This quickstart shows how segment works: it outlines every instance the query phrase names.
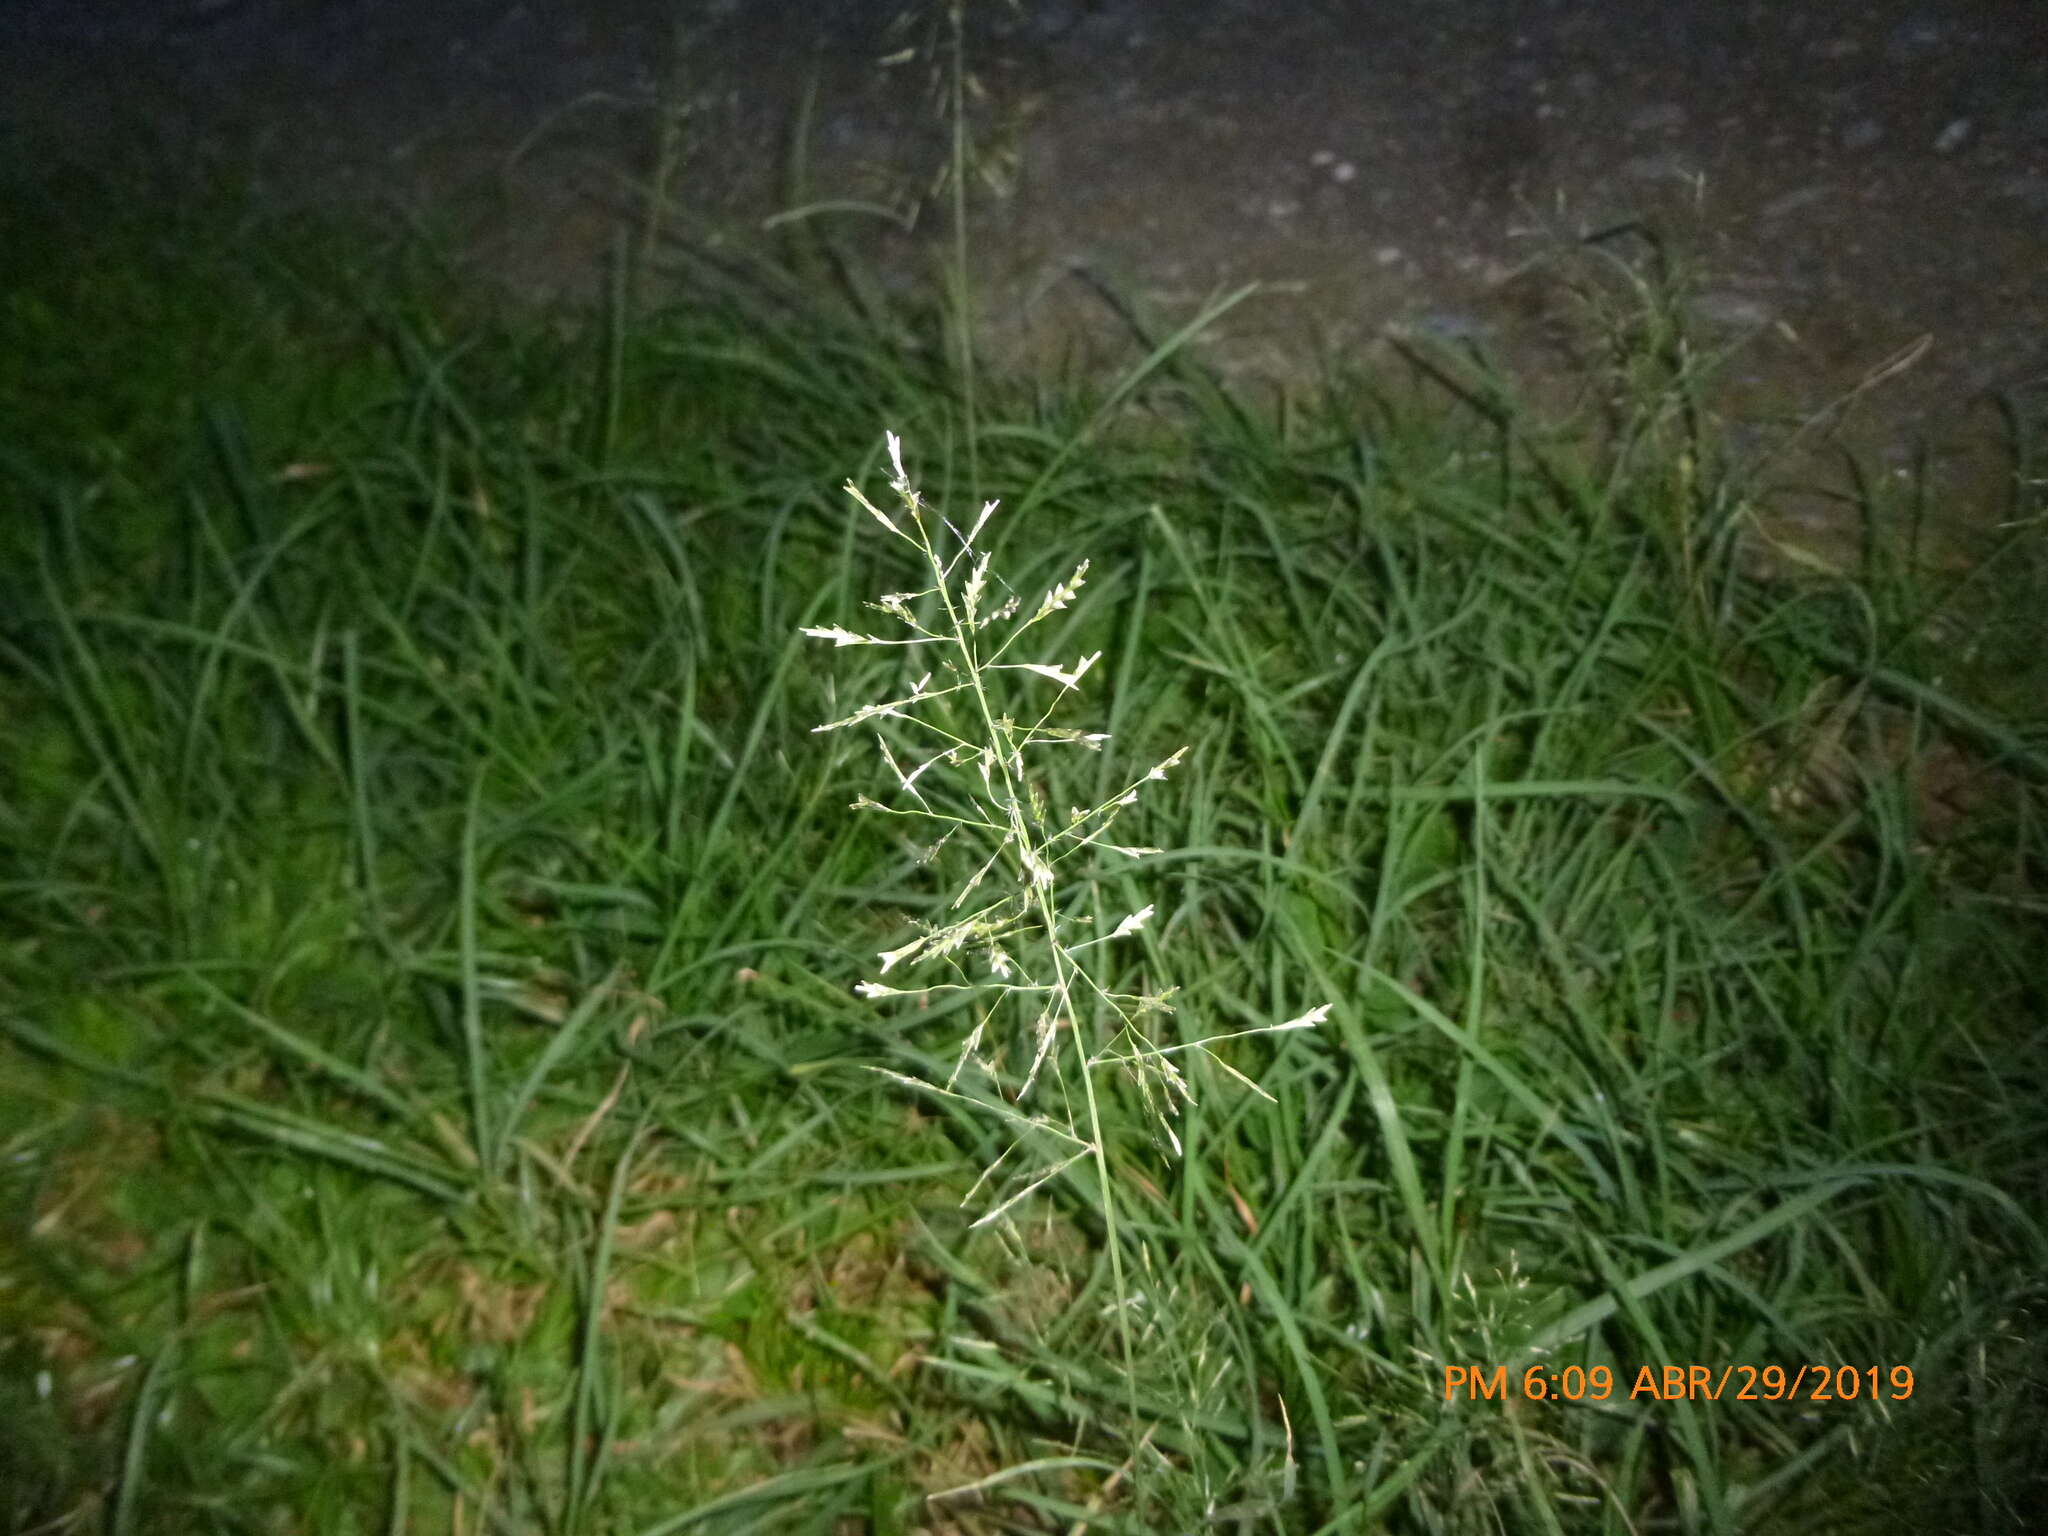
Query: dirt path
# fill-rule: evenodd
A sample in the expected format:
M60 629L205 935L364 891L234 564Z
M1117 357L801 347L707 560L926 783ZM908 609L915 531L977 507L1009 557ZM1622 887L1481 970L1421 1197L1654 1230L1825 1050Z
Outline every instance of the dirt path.
M1951 525L1983 529L2015 514L2011 427L2048 432L2048 16L2031 0L1816 0L1804 5L1677 0L1604 7L1593 0L972 0L964 55L973 78L974 237L988 346L1005 354L1128 353L1129 334L1090 279L1106 281L1167 321L1252 278L1269 287L1227 319L1213 353L1227 370L1297 378L1322 355L1369 364L1402 337L1472 342L1532 373L1558 378L1584 335L1567 322L1549 253L1590 232L1647 219L1700 261L1692 314L1702 338L1735 347L1716 397L1737 445L1767 462L1782 526L1825 546L1844 536L1837 439L1904 477L1925 443L1930 484ZM279 196L398 197L457 218L477 259L524 288L586 292L615 228L639 217L650 180L666 165L675 229L692 239L749 240L790 198L796 124L807 121L805 195L896 210L907 230L869 210L814 214L903 285L928 272L946 224L932 181L947 159L943 17L932 3L596 0L580 4L366 0L20 0L0 8L0 126L31 153L55 145L253 156ZM1816 410L1854 396L1789 455L1770 456ZM1912 366L1856 391L1928 338Z

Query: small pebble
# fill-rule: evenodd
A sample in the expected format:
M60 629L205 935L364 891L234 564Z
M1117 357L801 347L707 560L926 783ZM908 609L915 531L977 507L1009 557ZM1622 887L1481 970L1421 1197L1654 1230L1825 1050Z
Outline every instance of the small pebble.
M1996 195L2001 199L2017 203L2035 212L2048 212L2048 175L2029 171L2007 179L1997 188Z
M1632 136L1642 136L1675 131L1685 126L1688 117L1683 107L1674 102L1663 102L1642 107L1632 114L1626 125L1626 132Z
M1687 157L1673 151L1633 157L1622 165L1621 174L1628 179L1642 181L1675 180L1690 181L1696 173Z
M1885 49L1887 60L1894 64L1907 63L1939 50L1946 41L1948 28L1933 16L1920 15L1910 17L1896 25L1888 36Z
M1710 291L1696 295L1686 307L1695 318L1710 325L1739 330L1761 329L1771 323L1775 315L1769 306L1747 295L1725 291Z
M1776 219L1816 203L1829 195L1832 188L1825 184L1815 184L1802 187L1781 195L1768 203L1759 211L1758 217L1762 219Z
M1492 336L1494 329L1492 325L1468 313L1454 310L1437 310L1424 313L1408 324L1397 329L1397 333L1428 336L1446 340L1482 340Z

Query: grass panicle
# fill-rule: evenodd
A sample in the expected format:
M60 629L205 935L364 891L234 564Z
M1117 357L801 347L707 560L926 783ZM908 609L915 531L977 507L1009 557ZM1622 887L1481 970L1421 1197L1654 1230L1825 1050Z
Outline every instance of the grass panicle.
M902 506L901 523L882 511L851 481L844 489L885 531L911 545L935 581L928 590L884 595L869 606L912 632L895 641L834 627L805 627L802 633L836 645L930 646L938 651L939 684L927 670L904 695L814 728L826 732L885 718L918 727L917 738L901 759L883 734L875 736L882 757L907 804L891 806L861 796L853 809L927 820L945 828L918 860L929 865L957 832L980 837L987 851L946 909L955 913L998 871L1017 888L942 926L927 925L911 943L880 954L881 972L940 960L965 977L958 955L980 959L997 999L1037 999L1030 1026L1029 1065L1010 1097L1019 1104L1029 1095L1062 1032L1101 1007L1115 1019L1102 1048L1079 1043L1076 1064L1084 1074L1112 1059L1137 1074L1175 1155L1181 1150L1171 1122L1176 1102L1192 1100L1185 1079L1169 1060L1174 1049L1205 1049L1206 1041L1162 1049L1146 1036L1138 1021L1147 1014L1171 1014L1170 990L1139 995L1108 993L1077 958L1084 950L1130 937L1156 915L1150 904L1121 918L1109 934L1076 941L1068 935L1091 920L1062 910L1061 868L1096 847L1135 861L1161 850L1108 842L1106 835L1148 782L1163 782L1187 754L1184 745L1093 808L1072 807L1057 821L1025 759L1037 747L1073 746L1099 752L1110 736L1047 724L1064 695L1074 691L1103 654L1096 651L1069 665L1008 659L1022 635L1072 604L1088 573L1088 559L1047 590L1025 616L1014 591L998 604L989 603L990 557L974 544L999 506L987 501L965 533L930 509L904 471L900 438L889 433L891 488ZM996 691L1000 674L1020 672L1046 679L1058 689L1028 723L1020 725ZM932 769L954 769L979 778L980 792L958 813L936 806L917 785ZM981 1014L944 1086L950 1090L970 1060L994 1081L1003 1076ZM929 996L965 983L906 988L863 980L855 989L866 998ZM936 716L949 699L961 704L977 737L962 737ZM1045 961L1035 969L1012 953L1035 934L1044 939ZM943 627L928 628L912 606L934 598ZM1272 1029L1310 1028L1329 1012L1326 1005ZM939 529L952 535L951 551L940 548Z

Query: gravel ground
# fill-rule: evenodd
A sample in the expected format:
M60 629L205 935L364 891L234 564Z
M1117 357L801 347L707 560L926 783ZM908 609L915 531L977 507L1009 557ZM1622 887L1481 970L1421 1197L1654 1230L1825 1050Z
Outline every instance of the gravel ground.
M1842 544L1841 446L1896 476L1924 463L1950 527L1983 530L2015 514L2011 424L2048 430L2048 14L2032 0L1822 0L1764 5L1730 0L1414 0L1402 5L1333 0L972 0L965 29L974 145L973 224L985 344L999 355L1107 360L1133 344L1103 285L1165 321L1254 278L1267 286L1228 318L1209 352L1225 371L1290 381L1329 359L1369 363L1420 339L1482 347L1563 401L1586 339L1564 299L1557 254L1585 235L1644 220L1695 262L1691 316L1702 342L1733 348L1713 397L1736 445L1762 462L1778 528L1818 549ZM586 4L368 0L20 0L0 7L0 124L20 154L76 153L254 165L277 197L433 210L486 269L528 291L586 294L621 221L636 221L657 166L669 166L670 238L744 243L793 201L871 204L812 214L902 287L928 273L944 242L946 31L939 5L845 0L586 0Z

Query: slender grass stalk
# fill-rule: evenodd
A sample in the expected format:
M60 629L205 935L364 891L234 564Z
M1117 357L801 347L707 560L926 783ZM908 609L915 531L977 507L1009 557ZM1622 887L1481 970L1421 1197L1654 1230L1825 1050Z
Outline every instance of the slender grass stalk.
M1091 809L1072 808L1063 824L1055 821L1025 758L1044 746L1075 746L1098 752L1109 737L1047 724L1056 708L1101 658L1100 650L1069 665L1008 659L1021 636L1071 604L1087 578L1089 560L1046 591L1026 617L1017 594L991 607L990 581L1007 588L975 545L999 505L987 501L964 533L924 502L904 468L901 442L892 431L886 445L901 519L885 514L850 480L844 489L884 530L915 548L934 584L921 592L887 594L867 606L902 623L910 637L890 640L837 627L805 626L801 633L839 645L928 647L937 652L940 683L929 670L902 696L814 728L827 732L886 719L908 726L903 757L877 727L877 744L901 798L891 806L860 796L853 808L938 823L945 830L921 858L929 863L958 832L979 843L980 862L948 907L956 913L993 875L1015 889L951 923L925 926L918 939L881 955L882 972L944 961L963 982L901 988L866 980L855 989L867 998L920 997L966 988L1006 999L1039 999L1021 1078L1006 1070L1000 1029L989 1039L990 1011L982 1010L943 1086L888 1074L918 1089L954 1098L962 1071L973 1063L1007 1100L990 1107L1020 1134L1011 1151L1039 1132L1078 1149L1010 1176L1011 1186L973 1224L994 1224L1084 1159L1092 1166L1112 1277L1130 1417L1138 1420L1130 1299L1117 1187L1095 1075L1112 1063L1130 1075L1176 1156L1183 1150L1173 1122L1193 1092L1171 1057L1179 1050L1200 1050L1241 1081L1201 1040L1161 1048L1144 1033L1142 1015L1173 1012L1168 993L1112 994L1090 973L1081 953L1138 934L1156 914L1151 904L1124 917L1109 934L1085 941L1068 937L1080 919L1064 903L1059 868L1091 848L1136 860L1160 850L1109 843L1107 833L1148 782L1163 782L1187 755L1183 747ZM1021 1112L1047 1065L1064 1085L1062 1037L1070 1038L1083 1115L1060 1122ZM921 787L927 773L947 768L967 783L967 810L952 810L940 795L943 772ZM1040 709L998 685L1036 678L1059 690ZM1327 1003L1286 1022L1246 1034L1312 1028L1330 1012ZM1021 957L1033 936L1041 941L1049 979L1037 982ZM973 737L950 728L947 700L971 703ZM935 597L944 624L929 628L912 605ZM970 983L961 960L979 960L990 979ZM1007 1151L975 1187L992 1179Z

